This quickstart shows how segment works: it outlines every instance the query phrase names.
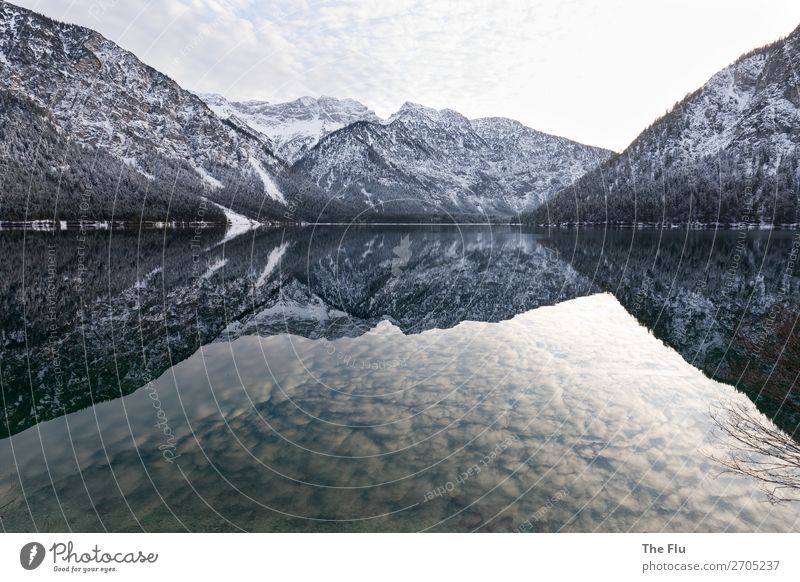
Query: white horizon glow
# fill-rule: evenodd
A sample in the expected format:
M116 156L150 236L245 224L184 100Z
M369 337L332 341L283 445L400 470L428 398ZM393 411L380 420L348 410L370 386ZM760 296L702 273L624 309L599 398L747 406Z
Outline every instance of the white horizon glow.
M93 28L189 89L222 94L230 99L257 99L282 103L305 95L347 97L361 101L385 119L406 101L456 110L470 118L493 116L514 118L533 128L621 152L645 127L743 53L783 37L800 24L800 3L795 0L746 1L742 0L660 0L648 2L633 0L444 1L402 0L372 4L361 0L277 0L267 3L250 0L165 0L138 2L83 0L15 0L17 4L59 20Z

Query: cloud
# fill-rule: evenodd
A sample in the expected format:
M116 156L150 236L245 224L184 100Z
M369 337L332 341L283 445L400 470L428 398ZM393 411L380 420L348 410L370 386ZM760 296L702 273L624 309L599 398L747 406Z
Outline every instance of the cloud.
M166 0L147 4L90 0L19 0L22 5L60 19L93 27L190 89L222 93L229 97L283 101L307 94L357 98L386 117L406 100L459 110L470 117L497 115L515 118L535 128L620 150L667 108L742 53L789 33L800 21L800 4L792 0L774 0L768 10L753 2L712 0L700 4L683 0L644 3L631 0L516 1L448 0L436 2L401 0L382 2L317 0L257 2L249 0Z
M0 443L1 466L24 466L24 473L0 472L0 498L15 502L3 512L10 529L31 529L26 499L32 499L39 515L66 515L75 530L93 529L96 507L110 526L122 530L132 512L148 531L179 528L169 519L165 504L193 530L239 527L259 531L324 528L317 522L288 520L275 512L314 518L350 520L398 511L389 518L364 523L370 531L439 528L469 531L477 527L509 531L533 520L538 531L796 531L796 508L765 505L759 483L738 475L722 476L707 454L721 451L713 435L708 403L731 400L756 413L754 405L735 389L707 378L637 323L610 294L577 299L524 313L502 323L464 322L455 327L405 335L386 321L365 336L325 341L283 334L211 343L155 380L148 388L24 432ZM185 478L177 478L174 465L163 462L164 431L155 429L153 393L169 421ZM124 487L126 507L121 504L122 491L108 486L109 465ZM232 521L217 526L212 509Z

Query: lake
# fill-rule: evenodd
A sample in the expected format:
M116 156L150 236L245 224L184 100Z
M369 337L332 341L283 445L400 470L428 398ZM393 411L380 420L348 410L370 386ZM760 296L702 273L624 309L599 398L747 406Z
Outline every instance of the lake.
M800 375L798 233L789 231L538 230L507 226L319 226L252 231L233 238L215 230L2 232L0 377L4 413L0 430L0 518L4 531L683 531L795 531L800 519L800 503L770 503L765 482L726 470L725 460L736 451L729 411L742 411L788 438L800 434Z

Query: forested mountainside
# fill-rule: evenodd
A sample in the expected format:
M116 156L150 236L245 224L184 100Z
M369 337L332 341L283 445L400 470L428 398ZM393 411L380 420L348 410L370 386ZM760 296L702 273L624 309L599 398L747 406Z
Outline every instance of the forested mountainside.
M326 193L365 213L471 215L484 218L495 216L511 217L525 209L538 204L610 156L612 152L532 130L515 121L501 118L489 118L472 121L452 110L438 110L407 102L385 122L359 121L326 136L292 166L292 175L305 177Z
M742 56L733 64L717 73L702 87L690 94L669 112L650 126L623 152L605 162L551 199L548 204L532 211L525 218L536 223L592 222L597 223L680 223L695 222L797 224L800 163L797 156L800 137L800 27L783 39Z
M1 221L61 220L222 221L221 211L202 202L205 198L254 219L287 221L376 220L505 220L544 201L613 153L538 132L510 119L490 118L471 121L451 110L438 110L408 103L386 121L352 99L302 98L288 103L230 102L215 94L198 97L93 30L59 22L2 1L0 5L0 88L5 106L0 111L4 147L3 166L7 171Z
M95 31L82 27L61 23L2 1L0 5L0 86L10 107L0 110L0 123L17 144L5 143L5 166L18 169L27 165L48 170L48 174L23 176L21 181L38 184L35 192L17 182L5 195L2 219L74 218L65 214L54 214L56 196L75 199L85 190L76 179L77 174L102 162L93 196L93 214L106 218L116 196L126 203L114 217L159 220L197 218L197 203L191 209L191 196L200 201L198 194L250 216L266 218L281 217L289 208L294 216L323 207L319 194L286 175L286 165L273 154L268 140L242 126L219 119L200 99ZM35 111L34 117L47 119L48 145L38 149L36 140L29 140L24 111ZM56 191L50 187L67 165L73 169ZM107 187L106 178L115 174L119 177L114 188ZM176 191L179 199L174 207L169 202ZM69 212L64 204L57 210Z
M203 186L199 177L181 167L181 163L168 159L150 160L149 169L152 173L149 177L129 167L104 149L88 145L79 145L66 138L47 111L26 97L0 89L0 207L3 221L22 221L44 219L70 221L144 220L165 221L172 217L192 217L196 220L224 223L224 213L215 205L207 205L202 215L198 215L200 197L203 193ZM169 197L150 194L154 183L158 184L173 183Z

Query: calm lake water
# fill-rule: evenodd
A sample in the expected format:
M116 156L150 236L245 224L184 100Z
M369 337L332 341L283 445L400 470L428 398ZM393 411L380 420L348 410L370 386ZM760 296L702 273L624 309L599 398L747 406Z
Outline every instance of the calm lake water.
M227 241L223 232L163 231L1 233L0 312L3 321L0 366L4 414L0 426L0 517L4 531L791 531L800 526L800 503L770 504L759 480L727 473L719 460L731 450L713 418L735 406L758 412L792 435L800 424L797 254L800 243L796 232L602 230L545 232L509 227L382 226L260 230Z

